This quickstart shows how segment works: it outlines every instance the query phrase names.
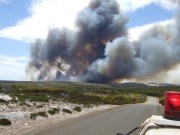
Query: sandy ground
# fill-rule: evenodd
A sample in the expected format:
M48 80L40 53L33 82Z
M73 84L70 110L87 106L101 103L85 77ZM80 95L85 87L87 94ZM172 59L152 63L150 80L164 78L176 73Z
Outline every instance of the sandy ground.
M72 118L78 117L92 112L109 109L110 108L116 107L117 106L109 105L103 105L90 107L90 108L83 105L75 104L59 101L51 101L47 103L30 102L26 102L25 106L19 103L9 103L11 104L0 103L0 118L7 118L12 121L12 125L10 126L0 126L0 135L22 135L32 130L38 129L38 128L50 125L68 120ZM30 113L35 112L44 111L48 112L47 111L52 108L57 108L61 111L57 114L53 115L47 113L48 117L47 118L38 116L36 120L34 120L30 119ZM74 111L73 108L75 107L77 106L81 107L82 111L80 112ZM72 111L72 114L67 114L62 111L63 109L67 109ZM37 106L41 106L40 108Z

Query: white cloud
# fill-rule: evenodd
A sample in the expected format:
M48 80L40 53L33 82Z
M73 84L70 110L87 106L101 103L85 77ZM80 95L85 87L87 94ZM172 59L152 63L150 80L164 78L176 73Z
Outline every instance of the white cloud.
M141 26L139 26L129 29L128 34L129 40L131 41L135 41L139 39L139 38L142 34L144 32L151 28L155 25L159 25L164 26L164 25L173 24L174 22L174 20L168 20L164 21L156 22L153 23Z
M36 38L45 38L49 29L52 27L64 27L73 28L76 15L79 11L87 5L89 0L78 0L74 1L70 0L36 0L36 2L35 0L30 8L29 6L29 10L31 14L31 16L22 20L19 21L15 26L6 28L0 30L0 37L12 38L15 39L22 40L27 42L31 42L32 41Z
M157 4L159 4L164 8L169 10L173 10L177 7L179 2L180 2L179 0L158 0Z
M14 57L2 55L0 55L0 80L9 80L11 77L11 80L25 80L25 68L28 62L28 58L26 57Z
M118 0L119 4L120 2L121 8L122 10L128 12L132 12L140 8L144 8L144 7L149 5L153 3L156 4L157 4L161 6L166 9L172 10L173 9L177 6L177 1L179 0Z
M158 1L156 0L118 0L118 1L120 4L122 10L127 12L131 12L136 10L140 8L142 8L152 3Z
M24 62L25 64L28 60L28 58L24 57L13 57L4 55L0 55L0 65L1 65L13 66L20 67L24 66Z
M31 16L22 20L21 20L14 26L5 28L0 30L0 37L3 37L13 39L22 40L27 42L31 42L35 40L33 39L40 38L45 38L47 34L49 29L53 27L67 27L72 29L74 28L74 24L77 13L82 9L88 4L90 0L59 0L33 0L32 4L28 9L31 14ZM133 12L133 11L146 6L153 3L159 4L166 8L172 9L173 5L173 4L169 2L174 0L118 0L121 6L121 9L126 12ZM7 1L5 0L0 0L3 1Z

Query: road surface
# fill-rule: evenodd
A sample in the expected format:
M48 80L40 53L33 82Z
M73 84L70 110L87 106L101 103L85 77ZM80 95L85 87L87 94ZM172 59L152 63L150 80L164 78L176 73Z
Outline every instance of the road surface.
M28 134L31 135L115 135L119 132L124 133L128 133L128 132L136 127L139 127L142 123L146 119L152 115L162 115L163 110L162 106L158 104L158 99L149 96L147 102L142 104L128 105L118 107L114 109L106 110L107 111L93 113L77 118L66 121L62 123L59 123L55 125L40 129L37 131L33 131L33 133ZM139 131L135 131L132 135L138 135Z

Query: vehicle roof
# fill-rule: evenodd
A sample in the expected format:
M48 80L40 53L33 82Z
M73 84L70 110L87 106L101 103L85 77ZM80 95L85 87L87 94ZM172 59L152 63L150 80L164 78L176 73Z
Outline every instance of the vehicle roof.
M162 125L175 126L180 127L180 121L166 119L162 116L155 116L153 115L150 119L149 123L153 123L158 125Z
M180 128L176 127L161 127L157 126L157 127L150 128L146 131L144 135L180 135Z
M143 128L149 124L164 125L171 126L175 126L180 127L180 121L167 119L162 116L157 116L153 115L153 116L145 121L141 126L141 128Z
M180 121L170 120L166 119L161 116L152 116L152 117L146 120L145 123L143 123L141 127L142 129L141 133L139 134L142 135L171 135L169 134L176 135L180 135Z

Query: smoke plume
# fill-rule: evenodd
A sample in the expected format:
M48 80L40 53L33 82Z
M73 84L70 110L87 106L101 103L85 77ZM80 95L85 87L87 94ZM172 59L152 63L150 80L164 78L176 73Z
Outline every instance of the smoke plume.
M88 6L81 11L78 15L75 23L78 30L74 31L66 28L57 29L51 29L46 39L47 40L37 39L33 44L31 50L31 60L28 66L28 73L32 80L48 80L71 81L75 81L96 82L101 83L110 82L119 79L147 79L161 73L169 71L175 66L180 63L180 9L178 9L174 20L175 24L170 24L165 26L157 25L143 33L138 42L129 41L127 35L127 31L125 26L128 21L128 17L124 16L121 12L119 5L115 0L91 0Z

